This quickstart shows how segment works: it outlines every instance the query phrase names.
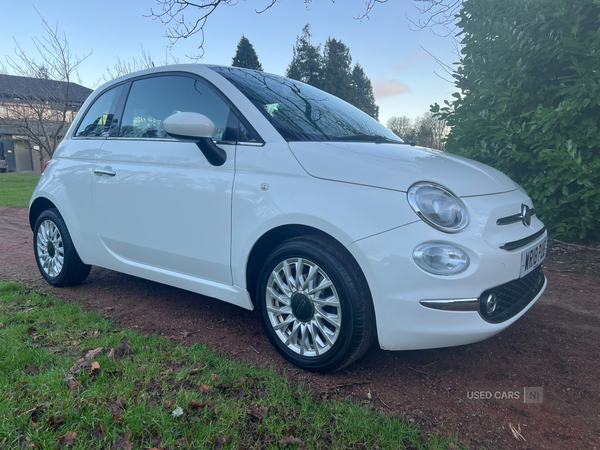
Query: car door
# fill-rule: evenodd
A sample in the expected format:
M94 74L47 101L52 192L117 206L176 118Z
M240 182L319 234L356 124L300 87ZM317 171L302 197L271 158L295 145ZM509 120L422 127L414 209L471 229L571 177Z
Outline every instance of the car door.
M158 272L179 276L199 278L225 284L232 285L230 265L231 202L235 162L235 139L228 141L227 125L231 111L225 100L211 87L192 75L180 73L169 73L135 79L127 85L118 108L121 117L115 116L111 133L98 155L92 189L94 217L97 233L106 249L103 266L142 276ZM195 143L173 140L166 135L162 123L167 117L178 112L196 112L206 115L215 123L216 129L213 138L227 154L227 161L220 167L210 165Z

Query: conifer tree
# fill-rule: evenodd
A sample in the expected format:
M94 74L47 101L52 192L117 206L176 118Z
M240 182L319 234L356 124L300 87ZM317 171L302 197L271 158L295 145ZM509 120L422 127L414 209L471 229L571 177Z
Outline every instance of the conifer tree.
M351 102L353 96L351 67L352 59L348 47L339 40L330 37L326 42L324 48L323 63L322 61L321 89L342 99Z
M302 30L302 36L297 36L296 44L293 49L293 58L286 71L285 75L290 78L303 82L316 87L320 87L321 61L320 46L312 46L311 41L310 24L307 24Z
M372 117L378 120L379 107L376 105L371 81L366 75L361 65L357 63L354 67L352 73L353 97L350 102L355 106Z
M251 69L261 71L264 69L259 61L257 54L253 46L247 38L243 34L237 46L237 50L235 55L232 60L232 66Z

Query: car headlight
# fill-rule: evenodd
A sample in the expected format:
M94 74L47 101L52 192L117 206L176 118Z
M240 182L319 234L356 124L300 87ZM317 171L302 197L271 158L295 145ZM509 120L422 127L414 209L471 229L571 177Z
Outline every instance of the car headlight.
M437 275L455 275L463 272L469 267L470 259L466 252L454 245L442 242L428 242L418 246L413 252L413 259L419 267L428 272Z
M466 208L461 200L448 189L438 184L430 182L419 182L412 185L409 189L407 193L409 203L412 208L419 217L431 226L446 233L456 233L462 231L468 224L468 214Z

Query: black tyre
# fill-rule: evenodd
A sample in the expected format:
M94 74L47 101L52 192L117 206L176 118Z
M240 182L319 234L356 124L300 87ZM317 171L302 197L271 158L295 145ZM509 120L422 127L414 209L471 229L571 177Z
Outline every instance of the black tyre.
M53 208L42 212L36 222L34 229L34 251L38 267L43 277L53 286L64 287L76 285L84 281L91 270L91 266L84 264L77 253L63 219L58 210Z
M343 247L330 239L317 236L305 236L285 241L274 250L264 264L259 277L256 297L258 310L266 333L270 341L280 354L292 363L306 370L318 372L330 372L341 369L361 357L372 344L375 338L375 321L371 295L361 270Z

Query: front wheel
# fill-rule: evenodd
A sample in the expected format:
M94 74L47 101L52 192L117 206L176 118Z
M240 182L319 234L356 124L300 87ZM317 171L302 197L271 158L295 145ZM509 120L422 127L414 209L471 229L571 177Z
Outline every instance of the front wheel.
M77 253L65 223L58 210L53 208L42 212L36 222L34 229L34 249L37 265L42 275L50 285L60 287L72 286L83 282L91 270L91 266L84 264Z
M306 370L321 372L330 372L341 369L361 357L369 348L375 337L375 320L370 292L363 275L358 266L340 245L330 239L314 236L306 236L285 241L273 251L263 266L258 282L257 305L267 336L279 353L292 363Z

